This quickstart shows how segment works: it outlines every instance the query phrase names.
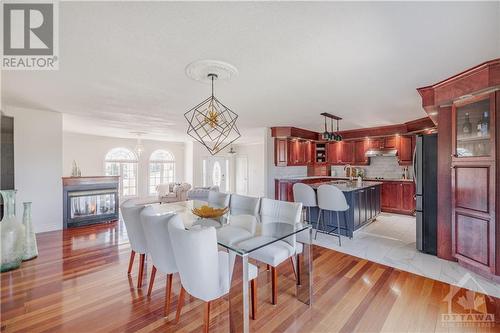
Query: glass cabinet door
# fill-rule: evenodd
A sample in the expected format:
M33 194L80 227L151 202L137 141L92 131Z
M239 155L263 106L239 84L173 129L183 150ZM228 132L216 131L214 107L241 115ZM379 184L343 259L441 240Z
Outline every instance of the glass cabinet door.
M486 97L486 98L467 104L456 106L455 113L455 134L456 138L455 145L455 157L459 158L470 157L486 157L491 155L491 129L490 98Z

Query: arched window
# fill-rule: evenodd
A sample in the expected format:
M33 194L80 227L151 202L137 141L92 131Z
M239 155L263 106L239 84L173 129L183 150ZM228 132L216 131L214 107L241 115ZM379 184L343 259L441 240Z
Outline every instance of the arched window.
M105 155L105 174L111 176L120 176L120 194L123 196L133 196L137 195L137 166L138 162L137 157L134 152L126 148L113 148Z
M157 185L166 183L175 182L175 158L172 153L168 151L159 149L153 152L150 157L149 164L149 194L155 194Z

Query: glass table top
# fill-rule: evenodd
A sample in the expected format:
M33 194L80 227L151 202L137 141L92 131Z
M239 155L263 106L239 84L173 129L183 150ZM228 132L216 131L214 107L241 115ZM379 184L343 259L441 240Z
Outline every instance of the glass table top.
M308 240L308 230L312 228L311 224L301 223L293 224L276 220L263 224L258 222L255 235L251 238L251 243L247 239L241 242L233 244L226 241L218 237L218 244L223 247L242 255L247 254L274 243L278 241L287 239L288 242L293 242L297 239L299 241L303 239ZM197 208L208 204L207 202L198 200L191 200L182 202L155 204L149 205L154 208L159 215L168 214L178 214L182 219L186 229L213 227L220 229L231 225L227 222L231 220L231 214L226 214L217 220L211 219L204 219L199 217L192 212L192 208ZM208 205L217 208L223 208L212 205ZM293 240L288 239L293 238Z

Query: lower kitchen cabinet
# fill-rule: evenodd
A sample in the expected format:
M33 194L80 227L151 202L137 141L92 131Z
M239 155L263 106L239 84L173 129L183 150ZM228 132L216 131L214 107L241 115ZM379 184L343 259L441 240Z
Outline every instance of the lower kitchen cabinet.
M397 213L400 214L413 215L415 210L415 186L413 182L384 181L382 187L382 199L381 208L383 212Z

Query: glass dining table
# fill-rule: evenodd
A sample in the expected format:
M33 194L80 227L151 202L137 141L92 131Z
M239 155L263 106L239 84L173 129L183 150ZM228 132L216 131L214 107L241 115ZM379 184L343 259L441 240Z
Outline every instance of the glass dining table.
M249 332L250 321L249 308L249 281L248 277L249 263L249 257L253 252L276 242L293 239L294 242L302 244L302 252L299 260L294 261L297 276L296 291L296 297L301 302L311 306L312 298L312 225L304 223L293 224L277 220L263 224L259 223L254 237L260 236L265 232L266 237L260 238L249 247L246 241L245 249L237 244L230 243L218 237L218 245L228 251L230 255L234 255L234 265L230 265L228 274L230 278L231 284L228 297L229 301L229 332ZM172 203L152 204L158 214L177 214L181 216L186 229L205 227L223 228L231 221L231 216L227 214L216 220L210 219L202 219L193 213L192 209L204 205L208 205L206 201L190 200L181 202Z

